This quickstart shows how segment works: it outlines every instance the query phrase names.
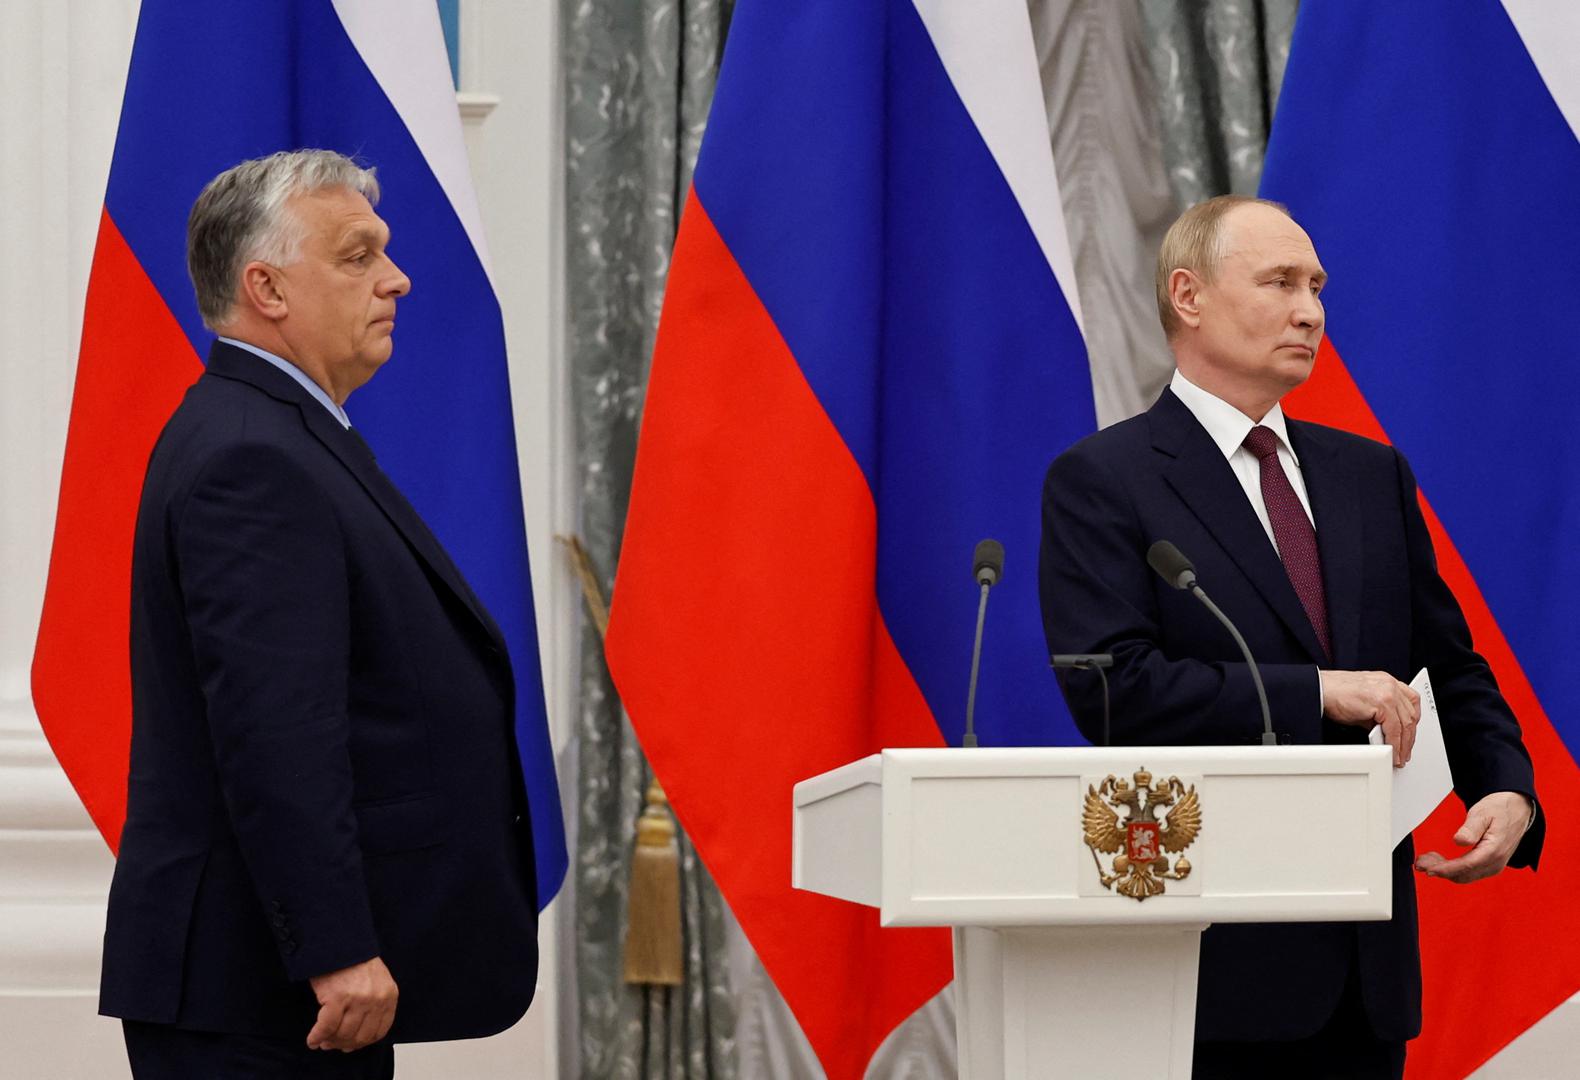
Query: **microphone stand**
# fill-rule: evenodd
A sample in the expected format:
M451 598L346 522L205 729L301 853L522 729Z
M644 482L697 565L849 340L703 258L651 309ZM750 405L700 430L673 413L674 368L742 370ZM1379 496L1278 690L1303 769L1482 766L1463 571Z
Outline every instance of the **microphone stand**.
M980 655L989 592L992 586L988 583L982 583L974 641L967 708L966 723L962 746L968 748L974 748L979 745L974 730L974 710L978 678Z
M990 589L1001 580L1004 562L1004 551L1000 542L986 537L976 545L973 557L973 578L981 588L973 648L965 729L961 747L976 748L978 744L974 728L974 710L986 609Z
M1262 746L1275 746L1279 744L1272 726L1269 703L1260 671L1242 635L1231 621L1193 580L1188 586L1188 590L1227 628L1244 656L1253 679L1264 721L1264 729L1261 739Z
M1102 653L1100 654L1055 654L1050 657L1051 666L1057 670L1083 670L1094 671L1098 674L1102 686L1103 706L1102 747L1110 746L1110 691L1105 669L1112 666L1113 660L1112 654Z
M1175 545L1166 540L1157 540L1148 548L1146 560L1153 570L1173 588L1186 591L1195 596L1228 631L1240 650L1250 671L1258 697L1264 723L1262 746L1277 746L1278 741L1273 729L1269 704L1260 671L1244 638L1229 618L1206 594L1199 586L1194 568L1191 563Z

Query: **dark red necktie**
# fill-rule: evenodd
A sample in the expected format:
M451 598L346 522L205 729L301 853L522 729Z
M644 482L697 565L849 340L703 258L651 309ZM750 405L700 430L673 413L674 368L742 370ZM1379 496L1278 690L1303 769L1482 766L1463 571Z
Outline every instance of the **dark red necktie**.
M1314 529L1279 460L1277 435L1269 428L1258 425L1250 431L1242 444L1260 461L1260 485L1278 551L1288 576L1326 655L1331 659L1329 624L1319 556Z

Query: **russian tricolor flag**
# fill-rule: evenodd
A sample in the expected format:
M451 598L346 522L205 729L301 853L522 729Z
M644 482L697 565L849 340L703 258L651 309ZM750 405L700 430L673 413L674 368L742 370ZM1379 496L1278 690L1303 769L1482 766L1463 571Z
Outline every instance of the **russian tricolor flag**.
M1262 194L1285 202L1311 235L1331 278L1324 293L1329 329L1312 381L1288 402L1290 412L1398 444L1417 474L1441 568L1520 723L1535 764L1549 827L1548 856L1537 875L1513 872L1464 888L1430 880L1419 882L1425 995L1424 1035L1410 1048L1409 1077L1462 1078L1580 988L1580 938L1571 927L1580 874L1569 830L1580 818L1580 698L1574 627L1580 608L1580 444L1574 437L1580 402L1575 378L1578 302L1572 268L1580 243L1580 6L1543 0L1472 0L1446 5L1425 0L1305 4L1299 15L1267 158ZM1457 852L1450 838L1464 814L1452 799L1417 833L1417 849Z
M378 168L384 195L377 211L392 225L392 252L415 283L402 308L393 361L347 403L351 416L499 622L510 646L517 684L517 732L532 809L540 898L547 903L564 877L566 853L542 689L500 309L493 288L437 11L431 0L308 0L220 4L191 0L143 0L90 283L48 586L34 664L32 690L45 733L101 832L114 849L124 820L131 707L128 650L130 560L134 517L148 456L160 429L200 370L212 336L202 325L185 268L185 219L206 180L243 159L299 146L338 149Z
M973 544L993 535L1009 550L1004 583L994 594L977 716L983 745L1077 741L1046 661L1035 583L1041 481L1051 459L1095 426L1092 388L1025 0L742 0L733 19L708 127L676 243L645 409L607 649L616 684L659 779L759 954L834 1080L859 1077L880 1040L952 978L947 930L880 930L876 911L789 889L792 784L885 746L959 744L978 592L970 576Z

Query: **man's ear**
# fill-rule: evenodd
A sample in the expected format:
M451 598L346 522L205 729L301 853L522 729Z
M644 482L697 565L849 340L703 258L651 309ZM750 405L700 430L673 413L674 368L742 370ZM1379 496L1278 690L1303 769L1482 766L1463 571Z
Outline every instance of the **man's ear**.
M274 321L282 320L288 313L288 308L281 286L280 270L270 265L257 260L245 265L241 272L238 302L256 311L265 318Z
M1192 271L1184 268L1176 268L1171 273L1169 279L1169 296L1179 323L1192 328L1199 326L1201 317L1200 306L1201 279Z

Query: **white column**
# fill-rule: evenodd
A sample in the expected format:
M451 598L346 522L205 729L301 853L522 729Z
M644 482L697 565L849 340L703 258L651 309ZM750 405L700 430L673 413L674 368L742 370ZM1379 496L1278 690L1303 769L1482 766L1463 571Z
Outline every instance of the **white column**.
M126 1072L117 1024L96 1017L100 938L112 858L58 767L38 726L29 694L29 668L46 572L84 297L135 22L136 0L37 0L0 5L0 236L5 237L6 257L0 261L0 1033L7 1071L19 1076L112 1077Z

